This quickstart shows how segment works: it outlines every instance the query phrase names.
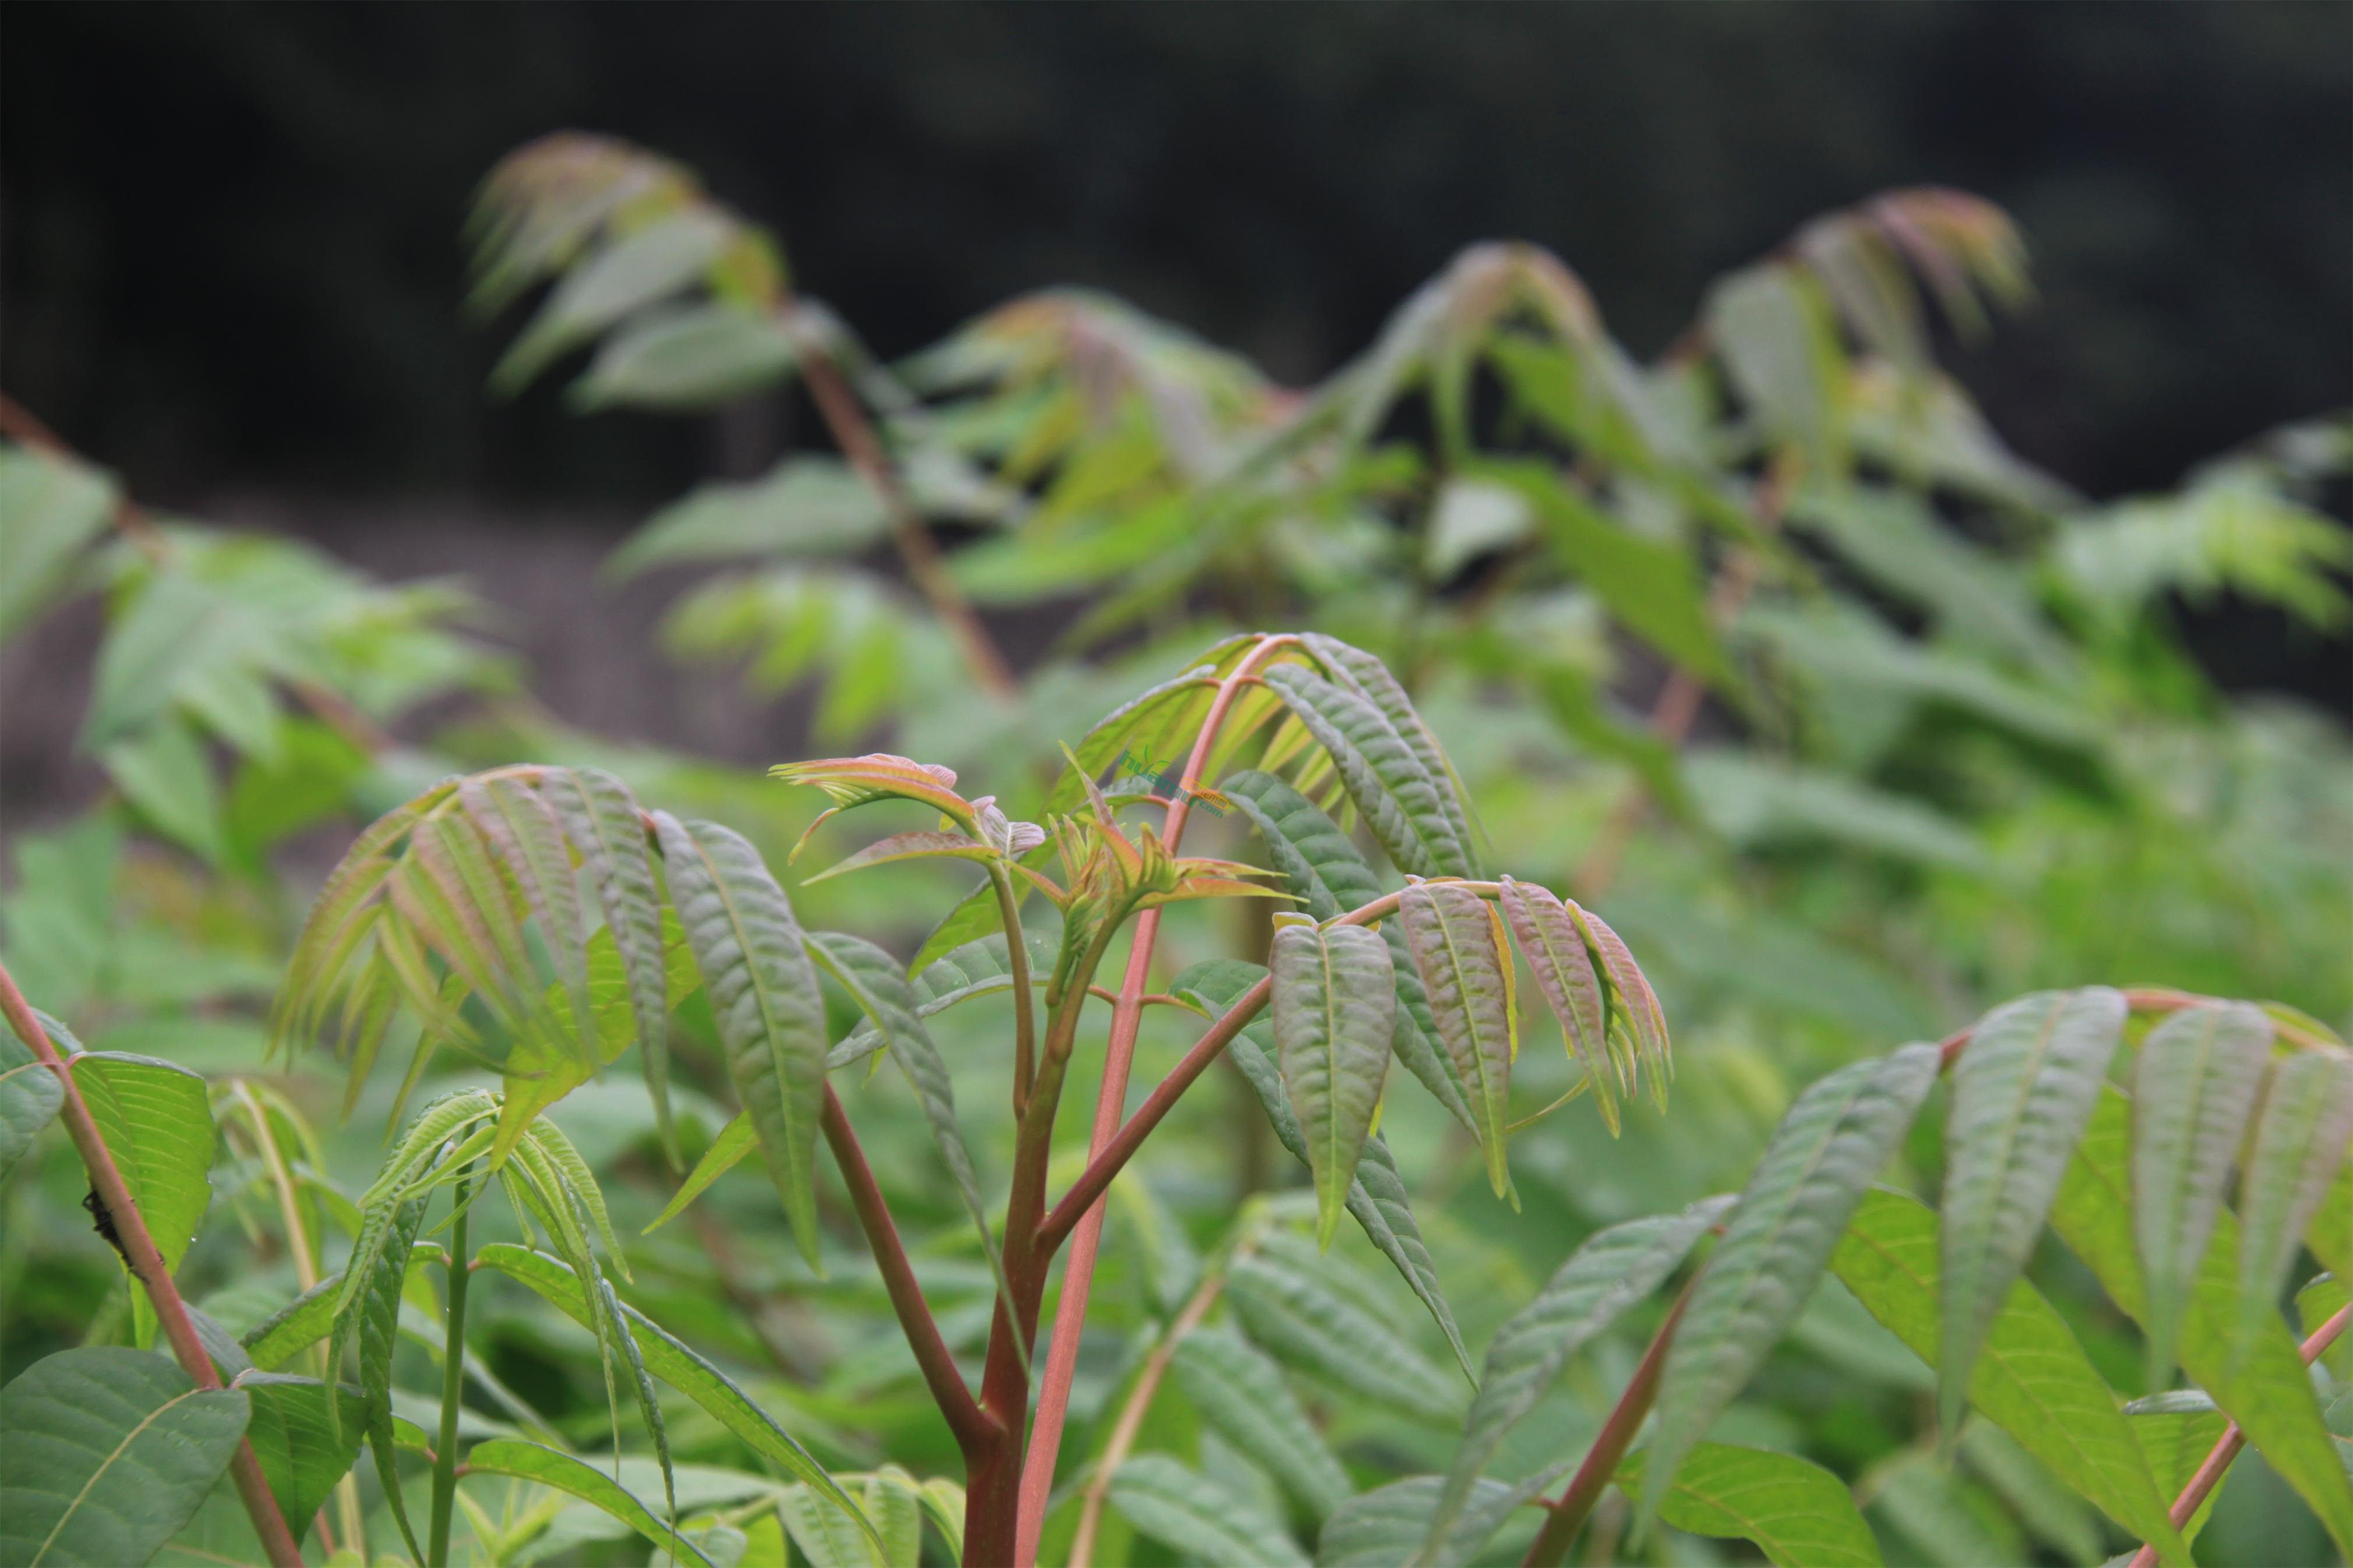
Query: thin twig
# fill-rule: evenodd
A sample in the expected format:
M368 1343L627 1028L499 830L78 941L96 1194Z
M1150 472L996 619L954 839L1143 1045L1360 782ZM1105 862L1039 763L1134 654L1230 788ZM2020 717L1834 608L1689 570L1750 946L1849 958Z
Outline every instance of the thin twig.
M1034 1005L1025 938L1018 913L1019 900L1003 866L991 860L988 872L996 892L1008 948L1008 969L1013 990L1016 1029L1015 1072L1013 1104L1017 1120L1026 1108L1035 1070L1036 1044Z
M839 447L873 491L890 519L893 542L912 581L958 642L975 675L993 698L1008 699L1018 694L1018 681L975 611L955 582L858 399L831 356L811 332L797 333L800 371Z
M2171 1507L2168 1518L2177 1530L2185 1528L2220 1482L2246 1442L2243 1430L2232 1420ZM2309 1366L2353 1323L2353 1303L2335 1312L2300 1345L2301 1359ZM2155 1544L2144 1544L2131 1560L2130 1568L2156 1568L2160 1559Z
M145 1289L176 1360L199 1390L218 1390L222 1385L132 1194L100 1134L75 1079L6 971L0 964L0 1013L39 1061L55 1074L62 1088L61 1119L110 1216L131 1269ZM300 1568L303 1560L248 1440L241 1438L229 1467L233 1481L273 1568Z
M1565 1561L1569 1547L1612 1479L1653 1403L1666 1355L1698 1276L1694 1274L1661 1325L1629 1383L1562 1497L1547 1504L1548 1517L1523 1560L1523 1568L1553 1568Z
M1032 1568L1046 1508L1051 1490L1103 1220L1102 1213L1082 1206L1062 1286L1022 1474L1016 1568ZM1125 975L1114 1008L1090 1144L1091 1160L1099 1160L1118 1133L1160 921L1159 910L1149 910L1136 918ZM1179 781L1178 799L1168 806L1162 835L1170 854L1177 853L1215 739L1234 702L1262 666L1299 639L1287 634L1263 637L1219 686ZM1040 1258L1050 1258L1068 1228L1040 1239Z
M828 1085L821 1125L838 1163L882 1277L886 1291L924 1380L959 1446L968 1451L1002 1435L1002 1426L976 1403L942 1337L914 1276L893 1220L836 1092Z
M1225 1268L1211 1270L1146 1359L1118 1416L1086 1487L1068 1559L1068 1568L1092 1568L1094 1543L1111 1483L1132 1449L1152 1401L1171 1363L1179 1343L1201 1322L1222 1291L1227 1277Z

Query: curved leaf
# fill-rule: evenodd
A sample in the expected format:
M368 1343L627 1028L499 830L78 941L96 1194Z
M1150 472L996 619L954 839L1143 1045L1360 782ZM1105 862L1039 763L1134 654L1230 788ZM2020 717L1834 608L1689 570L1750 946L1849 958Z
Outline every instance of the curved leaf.
M655 815L673 900L708 992L731 1076L759 1138L800 1249L813 1268L817 1260L815 1164L818 1122L823 1100L827 1034L822 996L789 902L750 843L731 830L708 822L682 825L664 812Z
M1980 1020L1954 1068L1941 1241L1942 1336L1939 1366L1939 1419L1949 1433L1957 1424L1977 1349L2039 1235L2073 1151L2089 1119L2122 1031L2126 1008L2121 994L2104 986L2079 991L2042 993L2007 1004Z
M63 1100L63 1087L56 1074L12 1033L0 1033L0 1179L5 1179L56 1113Z
M512 776L466 779L459 786L459 803L522 893L526 905L539 923L543 942L571 1005L574 1037L592 1075L597 1064L595 1053L596 1032L589 994L586 927L569 846L554 809L539 792Z
M740 1112L727 1122L684 1179L665 1207L640 1233L649 1234L673 1219L714 1182L758 1146L758 1138L746 1113Z
M1396 1003L1389 951L1378 934L1362 928L1289 924L1276 930L1271 945L1271 1018L1282 1074L1304 1135L1318 1199L1318 1247L1329 1247L1386 1080Z
M1144 1454L1126 1460L1112 1481L1109 1496L1113 1503L1139 1531L1199 1562L1253 1564L1253 1568L1308 1568L1308 1560L1278 1522L1262 1517L1254 1506L1209 1478L1163 1454Z
M804 1482L845 1502L849 1500L818 1461L717 1368L628 1304L619 1303L619 1311L636 1342L649 1373L687 1395L721 1425L761 1456ZM490 1243L476 1252L479 1264L513 1277L585 1327L592 1322L592 1310L575 1274L558 1258L508 1243Z
M1572 901L1563 906L1599 958L1611 989L1613 1026L1622 1018L1624 1027L1634 1042L1638 1058L1650 1070L1652 1102L1663 1110L1672 1070L1671 1047L1662 1008L1647 979L1620 936L1599 917Z
M1210 1425L1269 1472L1320 1520L1353 1493L1353 1484L1286 1384L1278 1366L1247 1341L1225 1331L1202 1329L1190 1333L1178 1342L1172 1363L1177 1385Z
M2162 1021L2142 1043L2135 1068L2133 1175L2135 1236L2147 1288L2149 1387L2169 1384L2181 1310L2198 1276L2235 1155L2268 1063L2273 1029L2262 1010L2244 1003L2188 1009Z
M1793 1103L1750 1176L1719 1245L1694 1283L1692 1298L1667 1356L1657 1400L1658 1422L1642 1500L1643 1514L1654 1513L1681 1461L1744 1385L1810 1296L1848 1219L1906 1131L1936 1076L1939 1055L1934 1046L1913 1044L1883 1058L1852 1064L1816 1082Z
M1750 1541L1776 1568L1882 1568L1879 1546L1846 1484L1826 1469L1792 1455L1705 1442L1691 1451L1660 1505L1660 1517L1673 1528L1701 1536ZM1615 1479L1630 1497L1641 1497L1648 1454L1636 1453L1625 1461Z
M663 1146L675 1167L677 1146L668 1091L668 1001L661 908L644 827L635 798L617 778L598 769L549 769L543 786L572 845L579 853L623 965L644 1075Z
M1437 740L1403 688L1380 658L1324 633L1304 633L1301 640L1321 664L1329 679L1371 705L1382 715L1428 776L1438 784L1439 805L1457 842L1462 847L1470 869L1460 874L1476 876L1478 869L1472 831L1459 780Z
M2239 1297L2235 1268L2241 1247L2238 1219L2226 1208L2217 1215L2212 1243L2182 1318L2179 1359L2184 1369L2244 1431L2273 1468L2306 1500L2344 1552L2353 1556L2353 1486L2335 1453L2297 1344L2283 1319L2262 1321L2252 1338L2234 1335ZM2144 1321L2145 1292L2132 1234L2128 1178L2131 1111L2127 1099L2113 1088L2103 1090L2051 1211L2051 1225L2126 1314Z
M2265 1317L2277 1318L2279 1298L2303 1242L2303 1233L2341 1163L2353 1150L2353 1058L2315 1051L2295 1054L2274 1067L2254 1130L2240 1195L2239 1308L2234 1338L2250 1338Z
M1561 1027L1569 1054L1584 1069L1605 1122L1614 1137L1620 1126L1615 1081L1607 1055L1607 1002L1582 931L1560 900L1540 885L1519 883L1507 876L1502 879L1499 901L1513 932Z
M1338 1266L1333 1259L1312 1270L1270 1250L1250 1255L1233 1267L1229 1294L1250 1338L1291 1365L1365 1397L1435 1423L1451 1423L1462 1406L1451 1382L1388 1322L1334 1285L1325 1274Z
M1345 1205L1377 1249L1393 1264L1443 1331L1465 1377L1476 1381L1470 1359L1409 1205L1409 1197L1393 1159L1382 1139L1375 1133L1365 1143ZM1273 1059L1269 1026L1262 1018L1240 1033L1227 1050L1256 1093L1280 1142L1304 1165L1309 1158L1306 1142ZM1173 994L1194 996L1219 1014L1235 997L1256 984L1261 973L1255 966L1214 960L1186 972L1172 982Z
M1498 1197L1509 1191L1505 1147L1514 1023L1507 1011L1508 989L1504 972L1511 956L1498 951L1484 900L1460 885L1415 883L1404 889L1398 917L1414 965L1426 989L1436 1030L1473 1111L1492 1186Z
M1349 837L1324 813L1282 779L1250 769L1223 779L1219 793L1250 819L1266 844L1270 858L1309 914L1323 922L1374 900L1385 890ZM1384 921L1379 929L1391 952L1397 1002L1391 1045L1394 1054L1470 1131L1478 1127L1451 1066L1441 1055L1426 994L1397 921Z
M217 1139L204 1078L171 1062L102 1050L72 1058L69 1066L102 1141L120 1170L167 1267L175 1270L201 1226L210 1199L209 1172Z
M568 1493L626 1522L658 1547L712 1568L712 1561L692 1540L667 1527L616 1480L578 1458L519 1438L496 1438L475 1445L467 1454L465 1463L472 1473L509 1476Z
M1471 1501L1481 1472L1508 1433L1554 1387L1570 1358L1665 1279L1736 1201L1728 1195L1704 1200L1677 1215L1645 1217L1609 1227L1592 1236L1565 1261L1529 1304L1504 1323L1489 1344L1479 1384L1451 1471L1431 1507L1422 1556L1425 1560L1445 1537L1456 1515Z
M332 1489L356 1460L364 1416L361 1399L345 1387L335 1390L343 1409L339 1413L328 1409L329 1386L316 1379L249 1370L238 1375L232 1386L247 1394L251 1411L247 1435L280 1509L299 1545Z
M2059 1312L2027 1281L2016 1280L1989 1327L1968 1389L1973 1405L2061 1479L2140 1540L2156 1542L2168 1563L2185 1563L2188 1556L2167 1519L2168 1495L2158 1487L2109 1388ZM1940 1336L1938 1220L1934 1213L1910 1197L1878 1190L1865 1194L1832 1259L1839 1277L1873 1314L1926 1363L1935 1364Z
M1451 779L1432 775L1409 743L1372 702L1299 665L1278 665L1264 677L1332 759L1345 787L1376 837L1400 869L1418 876L1474 876L1476 861L1450 816Z
M232 1458L248 1419L248 1395L236 1390L198 1391L186 1373L159 1355L125 1347L83 1347L44 1358L0 1389L0 1429L8 1438L0 1448L0 1561L30 1568L132 1568L143 1563L193 1516Z

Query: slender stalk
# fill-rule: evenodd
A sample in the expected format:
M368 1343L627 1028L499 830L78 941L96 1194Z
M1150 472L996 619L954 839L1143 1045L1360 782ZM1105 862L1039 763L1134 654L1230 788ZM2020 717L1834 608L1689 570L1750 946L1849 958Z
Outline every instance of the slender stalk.
M976 1448L1002 1435L1003 1428L978 1407L957 1369L921 1291L893 1220L837 1094L828 1085L821 1122L881 1271L888 1295L928 1388L968 1460Z
M1661 1326L1582 1464L1560 1498L1546 1505L1549 1515L1523 1560L1524 1568L1557 1568L1616 1473L1652 1405L1669 1346L1691 1296L1692 1286L1688 1283Z
M1048 1501L1050 1498L1103 1221L1102 1210L1082 1211L1067 1264L1020 1484L1019 1528L1014 1568L1032 1568ZM1157 909L1137 917L1125 974L1114 1010L1090 1143L1091 1160L1099 1160L1119 1130L1160 920ZM1262 638L1219 685L1180 778L1178 798L1168 806L1162 835L1171 855L1177 853L1190 814L1191 792L1198 786L1217 736L1235 700L1266 663L1299 639L1287 634ZM1059 1233L1051 1243L1042 1240L1040 1270L1060 1241Z
M2221 1481L2246 1441L2242 1429L2232 1420L2171 1507L2168 1517L2178 1530L2186 1526ZM2353 1324L2353 1304L2333 1314L2299 1346L2302 1358L2308 1366ZM2132 1559L2128 1568L2156 1568L2160 1559L2154 1544L2144 1544Z
M989 864L989 873L997 896L1008 946L1008 967L1013 991L1016 1028L1014 1111L1018 1120L1026 1107L1036 1069L1036 1047L1034 1009L1028 955L1018 912L1019 901L1005 867L993 860Z
M470 1189L473 1169L471 1163L459 1176L454 1191L455 1215L451 1225L448 1251L448 1291L445 1313L442 1404L432 1471L431 1508L427 1544L427 1568L447 1568L450 1530L456 1494L457 1451L464 1379L464 1328L470 1271L468 1237Z
M950 574L922 518L917 514L860 404L830 354L807 333L801 333L798 347L800 371L837 444L882 504L891 521L893 542L910 577L960 646L972 670L993 698L1009 698L1018 692L1019 683L977 616Z
M1651 804L1647 788L1638 778L1627 785L1571 879L1577 895L1589 900L1599 898L1616 879L1623 856ZM1679 746L1696 719L1704 693L1704 681L1686 668L1673 667L1652 709L1651 731L1671 748ZM1754 589L1760 565L1753 551L1735 550L1728 556L1710 586L1710 618L1719 626L1729 625ZM1753 512L1759 528L1768 533L1778 530L1797 481L1800 467L1793 451L1775 455L1757 491Z
M1181 1342L1201 1322L1222 1291L1228 1276L1225 1268L1210 1271L1148 1356L1118 1416L1086 1488L1068 1560L1068 1568L1091 1568L1101 1517L1112 1480L1133 1448L1148 1409Z
M199 1389L215 1390L223 1386L125 1179L100 1135L75 1079L6 971L0 964L0 1014L40 1062L56 1074L63 1091L59 1115L110 1216L131 1269L147 1292L175 1359ZM229 1465L231 1478L273 1568L300 1568L302 1557L261 1471L249 1441L241 1439Z

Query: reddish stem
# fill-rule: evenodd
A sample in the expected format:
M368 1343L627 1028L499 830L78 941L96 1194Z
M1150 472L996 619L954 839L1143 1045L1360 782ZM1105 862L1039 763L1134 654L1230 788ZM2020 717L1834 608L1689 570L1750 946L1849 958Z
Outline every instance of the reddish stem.
M1005 1429L976 1403L942 1337L917 1281L890 1212L837 1094L827 1085L821 1123L884 1281L886 1291L925 1383L969 1463L980 1447L1003 1436Z
M1100 1206L1083 1210L1071 1242L1021 1480L1017 1568L1032 1568L1051 1489L1103 1221ZM1154 909L1137 917L1125 975L1114 1009L1090 1144L1091 1159L1099 1159L1118 1133L1161 914ZM1190 814L1191 800L1219 730L1238 696L1269 660L1299 639L1287 634L1263 637L1219 685L1180 778L1179 798L1168 806L1163 836L1170 854L1177 853ZM1056 1247L1039 1237L1039 1272Z
M1662 1323L1628 1384L1577 1471L1559 1499L1546 1505L1549 1516L1523 1560L1524 1568L1547 1568L1564 1562L1574 1539L1609 1485L1652 1405L1667 1352L1697 1279L1695 1274Z
M0 965L0 1013L41 1063L55 1074L62 1089L61 1119L109 1215L127 1261L149 1297L176 1360L199 1390L218 1390L222 1385L133 1196L99 1131L74 1078L5 968ZM273 1568L301 1568L302 1557L264 1477L249 1441L241 1438L229 1468L233 1481Z

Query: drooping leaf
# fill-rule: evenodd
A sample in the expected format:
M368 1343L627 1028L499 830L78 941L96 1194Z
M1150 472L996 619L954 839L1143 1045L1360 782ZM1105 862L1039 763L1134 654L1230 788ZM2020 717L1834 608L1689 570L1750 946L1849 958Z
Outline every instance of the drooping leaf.
M1300 665L1277 665L1264 678L1330 756L1349 795L1380 843L1401 870L1419 876L1475 876L1472 848L1456 831L1450 810L1453 783L1444 773L1433 777L1413 747L1373 702Z
M808 950L813 961L846 990L885 1038L891 1055L913 1088L997 1282L998 1290L1008 1303L1012 1299L970 1154L957 1120L949 1072L923 1023L913 991L896 961L874 944L844 933L819 932L811 939Z
M0 448L0 637L6 637L49 607L53 595L69 582L76 555L108 524L119 503L118 488L108 477L89 467L16 446Z
M1204 1562L1254 1564L1259 1568L1308 1568L1308 1561L1278 1521L1266 1518L1255 1506L1210 1478L1163 1454L1141 1454L1127 1460L1111 1482L1110 1501L1141 1533Z
M606 340L586 374L572 384L567 399L582 413L628 405L663 411L692 411L714 406L779 382L795 368L798 356L789 331L780 320L730 304L701 303L648 309Z
M1275 866L1307 912L1322 922L1376 900L1384 889L1346 834L1288 784L1266 773L1250 769L1222 780L1219 793L1257 826ZM1384 921L1379 931L1390 948L1398 1001L1391 1046L1394 1054L1466 1128L1475 1133L1477 1124L1451 1067L1440 1052L1424 987L1413 965L1398 921Z
M1556 1384L1568 1361L1627 1310L1648 1296L1683 1261L1699 1239L1733 1205L1732 1197L1705 1199L1676 1215L1644 1217L1615 1226L1595 1234L1565 1261L1529 1304L1504 1322L1489 1344L1476 1394L1445 1485L1431 1505L1424 1549L1429 1553L1445 1538L1456 1516L1472 1501L1478 1479L1506 1435Z
M1278 928L1273 939L1271 1010L1280 1068L1304 1135L1318 1198L1317 1243L1329 1247L1386 1080L1396 1003L1388 946L1376 932L1358 927L1321 928L1303 923Z
M364 1210L340 1294L326 1362L331 1380L340 1381L347 1346L357 1346L357 1369L368 1445L389 1506L413 1559L421 1561L397 1475L390 1400L392 1363L398 1325L398 1311L411 1252L427 1205L423 1199L403 1202L396 1196ZM328 1405L330 1420L340 1424L342 1402Z
M611 1477L578 1458L519 1438L496 1438L475 1445L466 1455L465 1462L474 1473L512 1477L570 1494L626 1522L659 1548L710 1568L716 1567L691 1538L675 1532Z
M1351 1482L1283 1379L1277 1365L1250 1342L1226 1331L1199 1328L1179 1342L1172 1364L1177 1385L1208 1423L1268 1471L1319 1520L1352 1493Z
M574 847L579 852L623 965L645 1078L664 1148L675 1165L676 1143L668 1092L668 1015L661 909L643 826L635 800L617 777L594 768L550 770L544 787Z
M791 906L753 847L739 835L712 823L681 824L665 814L655 816L674 901L708 990L733 1080L754 1127L802 1254L814 1267L817 1258L815 1162L827 1041L822 996Z
M1522 883L1505 876L1498 901L1560 1026L1570 1055L1584 1069L1606 1124L1614 1137L1620 1126L1614 1074L1607 1057L1607 1001L1584 936L1560 900L1540 885Z
M626 317L685 288L716 261L733 235L733 226L715 212L690 206L612 240L594 256L567 272L492 371L490 385L501 395L514 395L558 357L588 342Z
M2180 1314L2199 1272L2233 1162L2268 1059L2273 1028L2261 1010L2244 1003L2183 1010L2159 1024L2142 1044L2135 1068L2133 1171L2135 1235L2148 1291L2150 1387L2163 1387L2169 1382Z
M1822 1468L1788 1454L1704 1442L1690 1452L1660 1503L1660 1517L1671 1526L1693 1534L1749 1541L1777 1568L1880 1568L1883 1561L1876 1540L1844 1482ZM1615 1479L1630 1498L1642 1497L1649 1453L1635 1453L1622 1464Z
M1330 680L1374 706L1402 742L1422 771L1438 785L1438 804L1456 841L1461 845L1470 868L1461 875L1478 875L1473 831L1459 779L1430 729L1388 667L1375 656L1323 633L1303 633L1302 643L1314 654Z
M204 1079L171 1062L113 1052L85 1052L68 1064L101 1140L116 1163L168 1269L175 1273L203 1221L211 1197L209 1173L217 1139ZM153 1342L153 1309L143 1290L133 1289L132 1299L140 1343Z
M758 1147L758 1138L746 1113L739 1112L726 1123L683 1180L661 1212L644 1228L647 1235L674 1218L715 1181Z
M1646 1516L1657 1510L1683 1458L1746 1383L1811 1294L1855 1207L1902 1138L1936 1075L1937 1048L1914 1044L1881 1059L1855 1063L1824 1078L1798 1097L1754 1169L1718 1247L1700 1273L1665 1363L1657 1400L1658 1420L1642 1502Z
M566 836L553 808L541 793L512 777L470 778L460 784L459 800L467 814L523 894L526 905L538 921L544 946L563 984L571 1006L572 1035L581 1049L585 1066L594 1073L596 1032L588 991L587 934Z
M1599 959L1602 974L1609 984L1611 1005L1610 1030L1630 1037L1635 1062L1649 1072L1653 1103L1663 1110L1667 1102L1667 1086L1672 1076L1672 1052L1662 1010L1652 989L1626 943L1600 916L1571 901L1563 906Z
M0 1389L0 1561L40 1568L132 1568L148 1561L195 1513L232 1458L248 1420L248 1396L232 1389L199 1391L187 1374L164 1357L131 1348L100 1346L65 1351L37 1363Z
M1497 950L1483 900L1458 884L1417 884L1405 889L1399 908L1399 921L1415 966L1427 993L1436 1030L1474 1113L1492 1187L1499 1197L1509 1190L1505 1146L1514 1030L1504 970L1513 960Z
M2303 1233L2341 1163L2353 1152L2353 1058L2312 1051L2293 1055L2274 1067L2255 1125L2240 1194L2239 1304L2233 1340L2251 1340L2265 1319L2276 1319L2280 1296L2303 1242Z
M1409 1478L1359 1494L1340 1505L1324 1525L1318 1538L1317 1568L1396 1568L1424 1544L1425 1526L1444 1479L1430 1474ZM1431 1568L1459 1568L1478 1557L1515 1510L1533 1502L1560 1481L1575 1461L1563 1459L1512 1485L1481 1478L1429 1562Z
M1970 1374L1969 1397L1976 1407L2074 1490L2140 1539L2157 1542L2168 1563L2187 1561L2166 1520L2168 1495L2159 1491L2106 1384L2061 1316L2030 1283L2016 1279L1987 1332L1984 1348ZM1935 1214L1913 1199L1882 1190L1866 1194L1833 1258L1837 1274L1881 1322L1932 1366L1938 1353L1940 1316L1938 1221Z
M0 1179L5 1179L54 1116L62 1101L63 1089L56 1072L42 1063L13 1033L0 1032Z
M2217 1215L2212 1243L2182 1318L2179 1355L2182 1367L2246 1433L2249 1440L2308 1503L2343 1551L2353 1551L2353 1486L2335 1455L2295 1338L2283 1320L2264 1321L2251 1338L2233 1338L2239 1296L2236 1276L2240 1242L2238 1219L2226 1208ZM2130 1104L2111 1087L2103 1091L2051 1208L2051 1225L2124 1312L2144 1322L2145 1292L2132 1232L2129 1184Z
M619 1308L650 1373L684 1394L720 1424L762 1457L808 1485L848 1500L827 1471L809 1452L718 1369L632 1307L623 1302ZM556 1258L509 1243L489 1243L476 1253L480 1263L519 1280L585 1327L590 1323L593 1310L575 1273Z
M2104 986L2079 991L2042 993L2007 1004L1980 1020L1954 1068L1941 1234L1942 1345L1939 1366L1939 1412L1945 1431L1956 1429L1978 1344L2018 1276L2041 1229L2077 1140L2088 1121L2122 1031L2126 1007L2121 994Z
M1441 1329L1465 1377L1476 1382L1468 1353L1410 1208L1408 1194L1389 1151L1377 1133L1366 1140L1345 1205L1375 1246L1392 1263ZM1270 1026L1262 1018L1238 1035L1227 1048L1259 1098L1280 1142L1304 1165L1309 1156L1304 1134L1293 1110L1273 1058ZM1176 995L1193 994L1217 1013L1263 976L1256 966L1214 960L1187 971L1171 983Z
M1444 1373L1387 1321L1334 1282L1342 1266L1336 1258L1324 1258L1318 1267L1268 1247L1241 1260L1232 1270L1229 1294L1252 1340L1289 1364L1347 1391L1434 1423L1451 1423L1462 1409L1459 1393Z
M365 1418L361 1399L346 1387L334 1390L344 1408L339 1415L328 1411L329 1385L315 1379L259 1371L242 1373L232 1385L245 1393L252 1408L247 1434L283 1517L300 1544L332 1489L356 1460Z

